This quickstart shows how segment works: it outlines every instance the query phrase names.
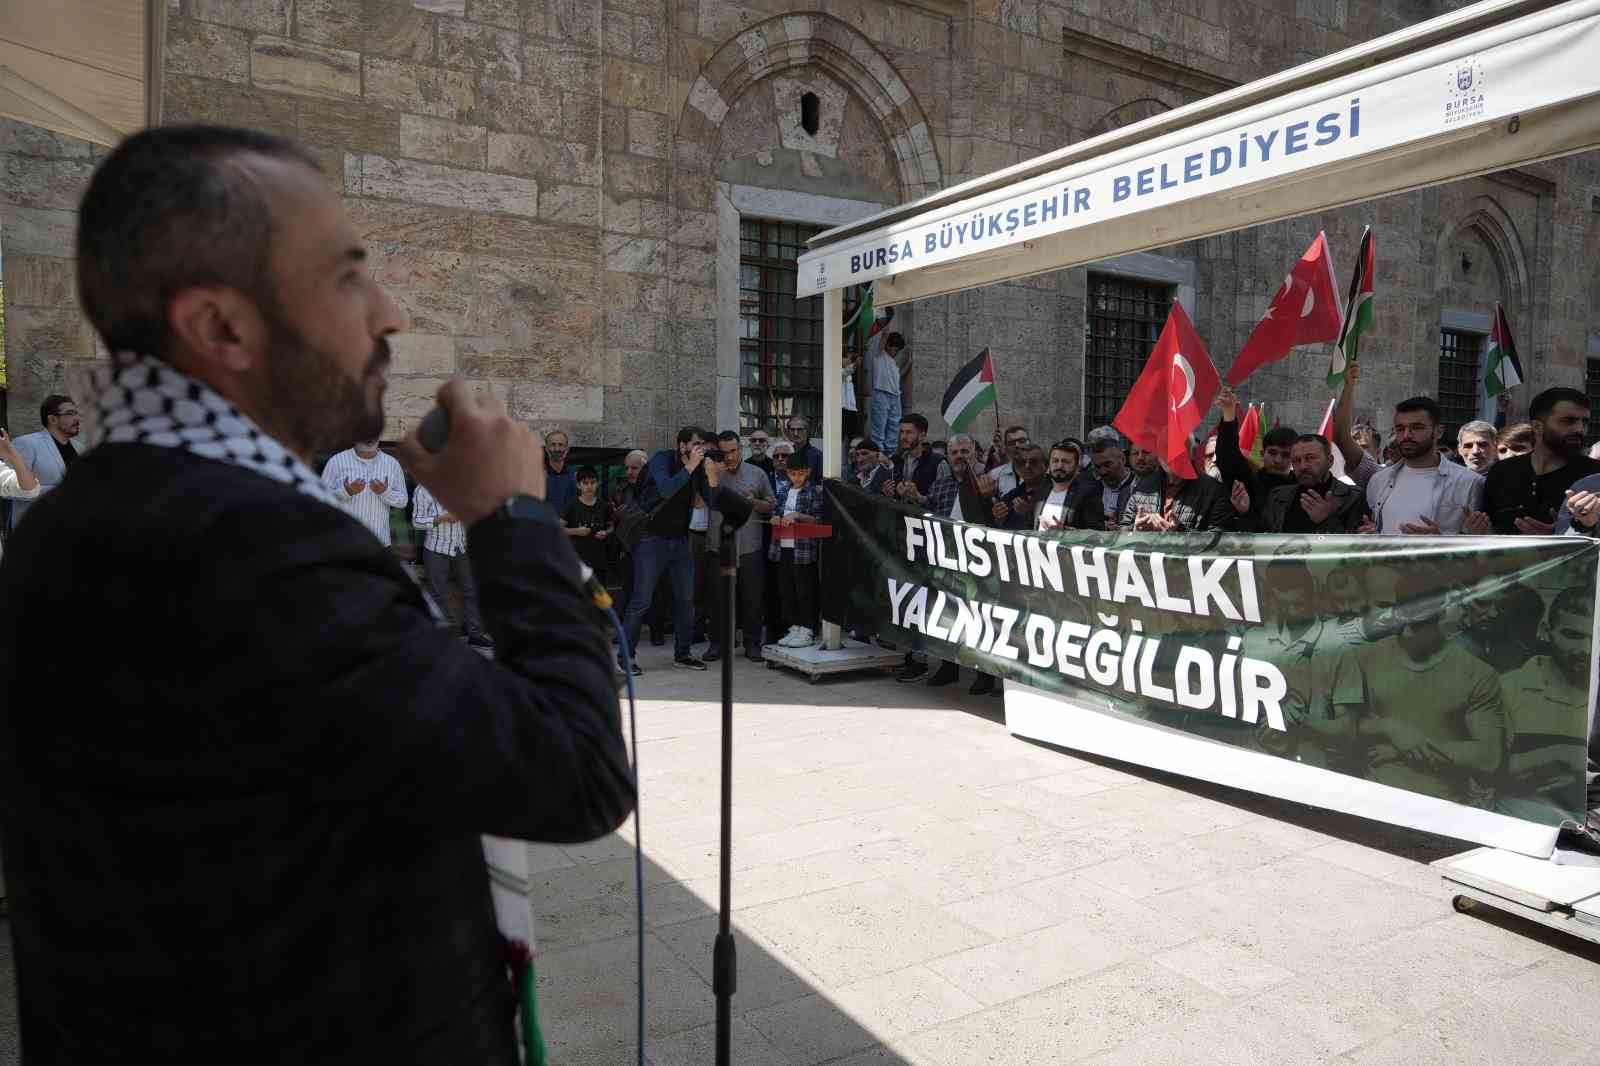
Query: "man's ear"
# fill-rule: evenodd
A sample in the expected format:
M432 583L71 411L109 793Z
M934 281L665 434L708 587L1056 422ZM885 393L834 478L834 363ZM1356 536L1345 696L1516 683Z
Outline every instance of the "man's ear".
M211 370L235 374L249 373L258 366L266 346L266 325L253 302L231 286L188 287L177 293L168 304L167 318L168 326L177 343L178 352L172 354Z

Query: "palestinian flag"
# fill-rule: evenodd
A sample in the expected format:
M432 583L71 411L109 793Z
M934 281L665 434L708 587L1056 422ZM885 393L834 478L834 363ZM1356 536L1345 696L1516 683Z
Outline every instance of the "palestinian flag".
M982 410L996 403L995 373L990 351L986 348L974 359L958 371L943 397L942 416L953 431L965 432Z
M1371 326L1373 315L1374 238L1370 226L1365 228L1359 246L1356 266L1352 274L1342 326L1338 339L1331 353L1327 384L1334 389L1342 388L1344 373L1348 366L1358 361L1359 336Z
M1485 377L1485 388L1488 396L1493 397L1519 386L1524 381L1516 349L1502 305L1496 302L1494 320L1485 355L1486 370Z

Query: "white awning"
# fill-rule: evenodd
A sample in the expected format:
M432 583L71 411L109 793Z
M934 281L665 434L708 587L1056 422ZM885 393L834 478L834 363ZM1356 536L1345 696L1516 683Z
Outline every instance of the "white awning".
M1596 147L1600 137L1600 0L1491 0L1024 163L887 212L817 235L799 260L798 295L876 280L874 304L882 306L1049 271L1309 213Z
M158 120L160 50L167 0L0 0L0 116L108 146L116 144L123 136Z

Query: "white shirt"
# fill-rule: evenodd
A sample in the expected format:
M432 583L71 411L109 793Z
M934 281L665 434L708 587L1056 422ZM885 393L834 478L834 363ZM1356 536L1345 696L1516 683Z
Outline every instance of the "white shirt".
M1401 524L1418 524L1422 518L1433 519L1433 491L1438 475L1433 469L1416 469L1406 466L1398 471L1394 487L1383 506L1381 534L1402 534Z
M1053 519L1059 526L1066 527L1066 503L1070 490L1070 482L1065 486L1052 490L1047 499L1041 507L1036 523L1041 527L1044 519Z
M382 544L388 547L391 543L389 508L404 507L409 501L403 472L396 458L381 451L371 459L363 459L351 448L331 458L321 474L324 484L336 497L340 505L367 527ZM344 485L355 479L365 483L361 492L351 498ZM381 496L372 489L373 481L385 482L386 488Z
M855 376L850 367L846 366L843 371L842 396L842 409L854 412L858 410L855 386Z
M36 483L34 488L27 490L20 489L20 479L15 469L7 464L0 460L0 497L15 499L24 499L29 500L37 498L43 491L44 487L42 483Z
M457 557L466 551L465 527L460 521L438 524L437 519L444 511L438 502L426 488L419 485L413 496L413 526L428 531L424 546L425 550L449 557Z
M706 532L709 527L709 509L706 505L693 508L689 526L690 531L699 532Z
M1013 464L1008 462L992 469L988 476L995 481L997 488L997 496L1003 496L1014 490L1019 482Z
M873 357L871 386L874 391L884 391L897 396L900 395L900 371L895 359L880 347L879 352Z

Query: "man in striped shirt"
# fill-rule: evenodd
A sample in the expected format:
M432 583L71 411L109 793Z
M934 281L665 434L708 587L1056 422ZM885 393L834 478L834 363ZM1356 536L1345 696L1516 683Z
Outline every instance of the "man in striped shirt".
M343 507L365 526L386 546L391 546L390 508L405 508L408 498L403 471L394 457L380 451L377 441L362 442L332 457L324 467L322 479L327 488L334 493Z
M493 647L493 642L484 629L476 588L466 550L466 533L464 525L453 515L444 510L425 487L417 485L412 502L412 522L415 528L426 532L422 553L423 568L430 588L439 606L449 614L454 625L463 626L470 646L482 648ZM447 592L451 580L456 581L461 597L461 618L450 610Z

